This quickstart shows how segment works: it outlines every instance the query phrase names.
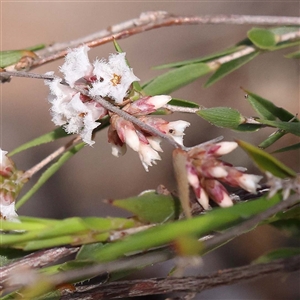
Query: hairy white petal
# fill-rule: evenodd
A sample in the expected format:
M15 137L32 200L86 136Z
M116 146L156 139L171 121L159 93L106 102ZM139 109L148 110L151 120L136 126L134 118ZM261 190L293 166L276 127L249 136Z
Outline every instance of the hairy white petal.
M153 165L151 164L156 164L155 160L161 160L161 158L157 152L149 145L148 144L140 143L140 145L138 153L142 163L146 171L148 172L148 167L151 166Z
M65 58L65 62L60 69L60 71L64 74L66 82L72 87L74 87L74 83L79 79L86 76L90 76L92 73L93 67L89 61L89 59L87 53L89 51L89 47L87 47L86 45L73 49L67 54Z
M181 120L177 120L179 121L169 122L168 125L168 133L178 144L183 145L183 141L184 131L190 124L191 123Z
M151 147L155 150L159 152L163 152L163 151L160 145L161 141L161 138L153 136L149 136L148 138L147 136L147 139Z
M125 53L111 54L107 63L105 60L96 60L93 65L94 65L94 73L97 77L98 81L94 82L93 86L90 90L90 94L93 96L109 97L113 99L118 103L122 103L127 93L127 91L132 83L139 80L133 73L131 68L129 68L126 62L125 57Z

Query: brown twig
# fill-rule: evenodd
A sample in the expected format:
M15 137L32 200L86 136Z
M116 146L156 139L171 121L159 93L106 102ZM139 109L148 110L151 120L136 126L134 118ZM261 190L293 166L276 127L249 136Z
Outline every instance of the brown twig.
M300 18L294 17L261 16L233 15L217 15L195 16L186 17L182 16L175 16L163 11L150 12L142 13L139 18L132 19L116 25L111 26L108 28L87 36L71 41L64 43L55 44L46 48L36 52L40 58L33 63L32 67L36 67L63 57L67 54L69 48L74 48L84 44L90 47L94 47L116 40L129 37L136 34L145 32L154 29L171 26L186 25L213 24L240 24L273 25L300 25ZM250 51L248 54L252 52L248 49L246 52Z
M17 259L13 262L7 265L0 267L0 290L2 290L5 283L8 279L9 275L14 269L24 267L39 268L43 267L60 259L75 253L81 248L79 247L58 247L60 248L55 248L43 250L29 254L19 259Z
M63 300L73 300L106 299L104 300L112 299L150 295L165 294L175 292L194 292L199 293L205 290L220 286L233 284L261 278L270 274L283 273L290 273L300 270L300 254L291 258L275 260L264 264L251 264L246 266L218 271L205 276L200 276L180 278L173 277L163 278L157 278L114 282L105 284L100 284L77 287L75 292L64 292L60 299Z

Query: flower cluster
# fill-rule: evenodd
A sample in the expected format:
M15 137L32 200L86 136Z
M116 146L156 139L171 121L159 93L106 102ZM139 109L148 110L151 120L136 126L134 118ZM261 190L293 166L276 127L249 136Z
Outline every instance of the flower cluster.
M65 61L60 70L64 75L63 81L59 78L44 82L49 86L51 93L49 100L51 104L52 121L57 125L63 126L67 133L73 133L80 134L84 142L90 145L94 144L92 133L95 128L100 125L99 120L109 114L111 124L108 131L108 140L112 145L112 155L119 156L126 152L126 145L138 152L144 168L148 171L148 167L160 159L158 152L162 151L160 146L161 138L157 137L115 113L110 112L94 99L99 96L120 106L123 112L133 116L143 123L154 128L163 134L171 136L177 143L182 145L183 131L190 123L183 121L168 122L162 119L148 116L171 100L170 96L162 95L150 97L144 97L132 102L129 96L133 82L139 80L128 66L125 59L125 53L112 54L107 62L103 60L97 60L91 65L87 55L89 49L86 45L73 50L66 56ZM54 73L46 73L51 76ZM87 91L83 95L82 90Z
M65 61L60 70L64 75L65 85L59 77L51 81L44 81L49 86L51 93L49 100L51 104L52 121L59 126L63 126L67 133L75 133L80 134L84 142L90 145L95 144L92 140L92 131L101 124L97 121L107 115L107 110L94 100L80 93L76 88L81 88L88 91L91 96L109 97L112 101L113 99L117 104L121 104L126 96L128 90L133 82L139 80L133 73L126 63L125 57L125 53L113 54L110 56L108 61L103 60L97 60L91 65L87 53L89 49L86 45L73 50L66 56ZM46 75L53 75L52 71Z
M15 211L15 200L19 193L24 183L22 176L23 172L16 169L14 164L12 160L6 156L7 152L0 149L0 219L3 219L13 221L17 221L17 215Z
M160 146L161 138L152 135L148 132L121 117L114 113L111 117L111 124L108 131L108 140L112 145L112 154L117 157L124 154L126 151L126 145L127 145L139 154L142 163L146 171L148 171L148 167L155 163L155 161L161 159L158 153L163 151ZM139 120L148 125L158 130L164 134L172 137L179 145L183 145L183 137L185 128L191 124L182 120L170 122L160 118L148 116L147 115L155 111L171 100L171 96L161 95L162 96L144 97L123 107L123 111L134 116Z
M198 201L204 209L209 209L209 197L222 207L227 207L233 205L232 201L226 189L222 183L224 183L234 187L240 187L252 193L256 193L256 189L259 187L258 183L262 177L257 175L246 174L231 165L220 160L220 157L232 151L237 147L237 143L233 142L222 142L218 143L207 144L203 146L193 148L187 153L186 164L186 169L188 181L192 187Z

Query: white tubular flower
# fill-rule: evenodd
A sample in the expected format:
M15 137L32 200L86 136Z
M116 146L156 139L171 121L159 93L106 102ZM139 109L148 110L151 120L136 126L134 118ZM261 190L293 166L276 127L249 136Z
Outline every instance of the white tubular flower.
M94 73L97 77L97 81L92 84L92 88L90 90L90 95L95 96L110 97L120 104L126 96L129 88L134 81L139 81L139 78L134 75L132 69L128 67L125 57L126 53L121 53L117 54L111 54L107 63L105 60L96 60L93 65L94 65Z
M261 186L257 183L264 177L262 176L250 174L243 174L237 179L240 187L251 193L255 193L257 192L257 188L258 188Z
M151 164L156 164L155 160L161 160L161 158L157 152L148 144L142 143L141 141L140 146L138 151L141 162L147 172L148 172L148 167L151 166L153 165Z

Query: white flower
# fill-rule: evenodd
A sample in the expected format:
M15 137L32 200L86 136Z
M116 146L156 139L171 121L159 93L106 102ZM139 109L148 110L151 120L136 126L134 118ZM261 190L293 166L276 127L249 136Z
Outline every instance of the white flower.
M168 130L167 129L167 134L171 136L179 145L183 145L183 141L184 131L190 124L191 123L182 120L178 120L178 121L169 122L167 126Z
M240 187L251 193L255 193L257 192L257 188L258 188L261 186L257 183L264 177L262 176L250 174L243 174L237 179Z
M60 83L60 79L56 79L46 83L49 87L52 95L49 96L49 101L52 105L51 110L52 120L56 125L61 126L63 125L67 133L75 133L80 134L84 142L90 145L95 144L92 140L92 131L101 124L96 121L108 113L100 104L95 101L83 96L75 90L67 86Z
M132 69L128 67L125 57L126 53L120 53L118 54L111 54L107 63L105 60L96 60L93 65L94 65L94 73L97 77L98 80L93 83L90 92L91 96L96 96L109 97L113 99L118 103L122 103L127 94L128 89L134 81L140 81L133 73Z
M152 166L152 164L156 164L155 160L161 160L161 158L157 152L148 144L146 144L142 142L140 142L140 146L138 151L141 162L147 172L148 172L148 166Z
M92 75L93 67L90 62L87 53L90 49L89 47L85 45L71 50L68 53L65 58L65 62L60 69L60 70L64 75L66 81L70 86L72 89L74 86L75 82L79 79L83 77L89 77Z

